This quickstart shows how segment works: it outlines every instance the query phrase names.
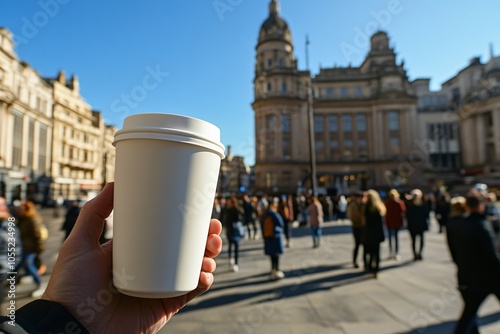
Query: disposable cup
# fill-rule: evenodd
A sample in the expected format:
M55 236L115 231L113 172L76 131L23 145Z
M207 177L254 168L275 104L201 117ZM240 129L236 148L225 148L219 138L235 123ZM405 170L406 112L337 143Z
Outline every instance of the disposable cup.
M132 296L150 298L174 297L191 291L197 287L203 259L221 160L224 156L224 147L220 142L220 130L215 126L202 120L178 115L149 113L130 116L124 120L123 128L115 134L116 159L114 197L113 268L113 283L120 292Z

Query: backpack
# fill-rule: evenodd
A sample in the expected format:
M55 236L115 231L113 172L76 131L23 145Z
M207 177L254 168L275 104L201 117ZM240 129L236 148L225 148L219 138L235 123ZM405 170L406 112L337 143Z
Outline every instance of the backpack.
M264 220L263 234L264 238L270 238L274 237L275 233L274 228L275 227L274 224L273 218L271 215L267 215Z

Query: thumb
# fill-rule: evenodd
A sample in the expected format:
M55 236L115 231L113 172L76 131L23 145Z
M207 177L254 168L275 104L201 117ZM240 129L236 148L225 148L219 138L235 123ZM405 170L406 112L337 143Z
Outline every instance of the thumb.
M76 223L68 239L73 238L77 241L82 242L81 247L90 246L94 246L99 244L99 238L103 230L105 220L109 215L113 208L113 201L114 183L108 183L98 196L88 202L83 206Z

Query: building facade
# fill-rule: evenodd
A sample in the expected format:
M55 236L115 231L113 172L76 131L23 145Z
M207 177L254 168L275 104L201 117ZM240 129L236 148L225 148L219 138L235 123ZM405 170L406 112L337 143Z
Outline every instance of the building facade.
M459 131L460 121L458 114L455 109L450 98L444 90L434 91L430 91L430 79L425 78L415 80L411 83L418 98L418 148L424 162L424 167L425 179L439 186L446 185L451 186L455 184L463 183L460 139L460 135Z
M494 56L492 51L489 62L483 63L478 58L474 58L469 66L464 69L442 86L451 90L460 120L460 130L462 150L463 175L468 183L479 182L495 186L500 186L500 130L500 82L500 56Z
M73 75L68 81L63 70L55 79L45 79L52 85L54 102L53 115L53 136L52 157L53 197L73 198L84 197L89 192L99 191L102 187L103 179L102 168L104 125L99 113L94 113L89 105L80 94L78 78Z
M269 16L262 25L258 37L254 85L254 101L256 149L255 178L256 191L269 192L295 192L299 189L311 187L309 128L313 133L317 172L317 182L320 192L339 193L371 187L380 188L422 186L423 162L420 156L415 155L418 145L417 122L417 98L409 81L403 63L396 64L396 55L385 32L378 32L371 37L371 49L362 64L357 67L322 68L318 74L311 78L311 72L299 70L293 52L293 42L288 24L280 16L278 1L272 0L269 6ZM312 106L308 104L308 88L312 86L313 98ZM313 125L309 126L308 107L313 109Z
M80 94L78 79L75 75L68 79L62 70L56 78L43 78L25 62L19 60L14 50L14 44L11 32L4 28L0 28L0 195L9 201L29 199L43 205L61 197L68 199L84 198L93 195L103 187L104 183L114 180L114 165L115 153L112 144L115 127L106 125L100 112L94 111Z
M14 45L11 33L6 29L0 27L0 195L6 198L8 202L19 199L27 198L39 202L46 202L50 195L50 173L52 134L52 112L53 100L51 87L40 77L38 73L25 62L19 61L14 51Z

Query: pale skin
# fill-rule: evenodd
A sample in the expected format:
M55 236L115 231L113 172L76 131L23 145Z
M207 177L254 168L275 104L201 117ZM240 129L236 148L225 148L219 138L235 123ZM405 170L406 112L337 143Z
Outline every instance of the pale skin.
M177 297L161 299L150 299L131 297L120 293L112 286L112 240L104 245L99 245L99 237L103 229L104 219L109 215L113 208L113 193L114 183L109 183L97 197L85 204L73 230L62 246L55 266L46 290L41 299L53 301L60 303L92 333L156 333L181 309L191 300L209 289L214 280L213 273L216 267L214 258L220 254L222 247L222 241L220 237L222 226L218 220L211 219L205 252L197 288L189 293Z

